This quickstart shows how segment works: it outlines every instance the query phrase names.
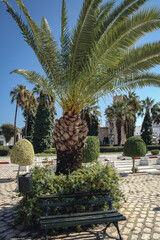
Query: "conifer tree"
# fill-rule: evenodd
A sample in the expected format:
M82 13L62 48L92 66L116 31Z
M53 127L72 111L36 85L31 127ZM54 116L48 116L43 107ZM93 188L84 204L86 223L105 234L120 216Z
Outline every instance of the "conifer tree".
M141 133L141 137L146 144L147 145L151 145L152 143L152 136L153 132L152 125L152 118L150 116L149 109L147 109L145 115L142 125Z
M53 124L50 109L46 107L44 103L42 102L40 102L38 107L35 119L33 131L32 141L35 153L40 153L52 147L52 134Z

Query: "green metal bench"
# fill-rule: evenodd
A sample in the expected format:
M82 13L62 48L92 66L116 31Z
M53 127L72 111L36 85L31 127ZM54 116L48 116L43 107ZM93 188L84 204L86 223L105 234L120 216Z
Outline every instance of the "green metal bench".
M40 217L40 228L45 231L45 239L48 240L47 231L49 229L61 227L67 227L80 225L84 225L97 224L106 223L106 229L112 222L117 229L120 239L120 240L124 240L121 236L120 231L118 226L118 222L126 220L126 217L121 214L116 210L112 210L112 204L113 198L109 196L109 192L98 192L96 193L84 193L61 195L43 195L39 196L42 203L41 207L43 211L43 216ZM105 202L108 204L109 210L107 211L94 211L77 213L56 215L50 216L48 212L53 208L58 208L77 205L81 205L85 207L86 205L90 205L96 208L96 205Z

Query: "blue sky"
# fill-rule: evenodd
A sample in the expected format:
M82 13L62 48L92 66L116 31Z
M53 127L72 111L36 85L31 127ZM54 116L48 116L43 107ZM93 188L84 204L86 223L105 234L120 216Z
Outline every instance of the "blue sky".
M41 67L32 50L25 42L21 33L18 27L11 17L6 11L5 5L0 2L0 31L1 35L0 40L0 84L1 82L0 104L1 108L0 109L0 125L4 123L14 123L15 103L11 104L11 97L9 96L10 92L16 84L21 84L26 85L28 89L32 90L33 86L27 82L24 78L16 74L9 75L9 72L17 68L24 69L34 70L38 72L43 74ZM41 18L43 16L47 19L52 30L54 36L58 43L60 38L61 4L61 0L33 0L35 1L27 0L23 0L24 5L27 7L33 19L40 24ZM83 0L66 0L67 4L67 8L69 19L69 24L71 31L75 24L76 24L76 20L79 15L79 12L82 5ZM147 96L156 100L154 101L156 102L160 101L160 89L153 87L145 87L145 88L135 90L136 94L140 97L140 100L144 100ZM160 31L156 31L156 32L149 34L138 42L137 45L141 45L148 42L160 41ZM101 122L104 127L105 121L104 112L105 108L112 103L112 98L107 98L104 100L100 99L99 103L101 110L102 115ZM19 108L17 119L17 126L21 128L24 126L24 121L21 110ZM160 8L160 1L150 0L143 7L148 7L155 6ZM15 0L8 0L14 9L23 16L21 12L18 8ZM57 106L57 113L58 111L57 119L61 116L62 112L59 106ZM160 65L152 70L153 72L160 73ZM141 124L142 120L141 118L138 118L137 125ZM118 0L117 3L121 2L121 0ZM25 19L24 17L21 18Z

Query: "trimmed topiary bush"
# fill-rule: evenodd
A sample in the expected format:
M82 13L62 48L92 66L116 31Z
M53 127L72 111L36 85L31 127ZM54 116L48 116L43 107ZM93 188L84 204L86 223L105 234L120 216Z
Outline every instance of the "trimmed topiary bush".
M97 161L92 163L88 166L77 170L73 172L67 176L62 174L58 176L52 171L50 167L45 166L44 168L36 166L31 172L32 176L32 192L27 194L27 197L24 193L19 195L24 197L20 201L17 208L18 214L17 223L22 223L26 226L36 226L39 222L39 218L42 213L40 209L40 202L38 196L44 194L69 194L83 192L91 192L104 191L111 190L111 195L114 199L113 204L113 208L118 209L124 199L119 183L120 178L115 170L110 166L108 164L104 165ZM71 206L65 207L65 212L69 214L73 212L73 208L79 212L89 211L92 206L86 206L86 210L82 207L84 206L80 206ZM97 206L93 206L94 211L97 207L99 208L95 210L102 210L106 209L107 205L101 203ZM60 208L52 209L52 214L58 215L64 210Z
M18 164L20 169L20 166L25 166L33 164L34 158L34 150L32 144L28 140L24 139L23 139L19 141L13 146L10 157L11 163ZM19 174L19 171L18 172Z
M158 155L159 154L159 150L152 150L151 153L153 155Z
M9 154L10 150L11 149L7 146L0 146L0 156L7 156Z
M132 157L133 165L133 173L135 173L135 159L136 157L140 157L145 156L147 151L145 142L140 138L138 137L135 136L128 138L124 145L123 154L125 156L127 156Z
M100 154L100 146L99 139L95 136L88 136L86 142L86 146L83 151L82 161L85 163L88 163L98 159L98 158Z

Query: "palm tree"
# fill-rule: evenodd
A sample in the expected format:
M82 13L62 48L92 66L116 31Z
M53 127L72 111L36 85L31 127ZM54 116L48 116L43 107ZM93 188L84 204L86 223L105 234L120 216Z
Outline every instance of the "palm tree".
M159 124L160 122L160 102L159 102L155 104L154 104L151 110L152 114L152 118L154 123Z
M80 119L79 115L82 109L88 106L100 97L108 94L112 94L117 91L128 90L138 87L148 86L152 85L156 86L160 86L160 76L145 71L160 63L160 42L156 42L139 47L133 47L137 40L146 34L160 28L160 15L158 9L152 8L140 11L141 6L148 0L126 0L115 7L113 0L105 3L101 0L84 0L80 14L72 34L69 34L67 21L66 4L65 0L62 0L61 35L61 51L58 47L50 29L47 20L43 17L40 26L31 18L29 12L23 4L21 0L17 0L17 4L25 16L28 24L22 21L22 19L5 0L1 0L5 3L8 12L9 12L18 25L23 35L26 42L31 46L37 57L46 75L42 76L34 71L22 70L15 70L11 72L20 74L34 84L38 84L51 96L56 95L57 101L63 110L63 115L56 123L53 137L56 145L57 153L57 173L61 172L66 174L80 167L82 163L82 152L84 147L87 134L87 129L86 122Z
M15 100L16 102L15 118L14 121L14 145L16 141L16 122L17 116L18 106L20 106L23 110L23 108L25 104L26 98L26 94L27 90L26 86L21 85L17 85L17 87L14 87L12 91L10 92L10 96L12 96L11 102L12 104Z
M154 104L154 99L148 97L144 100L142 100L142 109L146 111L145 112L149 111L150 115Z
M87 135L90 136L98 136L98 126L99 124L98 117L101 117L101 114L100 109L98 105L96 105L96 100L94 103L89 106L82 109L80 115L80 117L83 121L84 119L87 123L88 131Z
M37 100L34 95L33 95L31 91L27 90L26 93L26 97L25 102L23 107L25 119L25 137L27 137L27 136L28 120L31 113L32 113L33 116L33 111L34 113L37 109Z
M127 138L132 137L130 136L134 136L135 124L136 124L137 114L138 116L140 115L142 111L142 107L141 102L139 99L139 95L138 97L135 92L129 92L128 95L129 96L125 95L124 96L124 100L126 100L128 104L129 105L132 112L132 118L127 119L126 117L126 134Z
M111 105L113 106L108 106L105 111L105 114L109 120L109 118L116 120L115 121L117 131L118 141L118 145L122 144L121 143L121 133L122 127L124 127L125 122L126 118L132 118L132 113L130 108L126 101L122 100L117 100Z

